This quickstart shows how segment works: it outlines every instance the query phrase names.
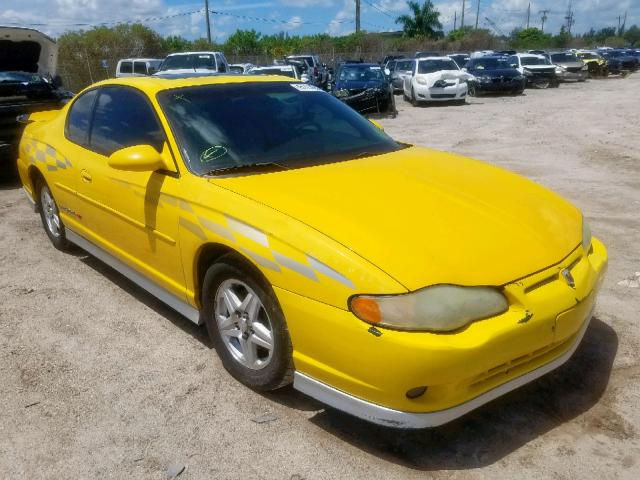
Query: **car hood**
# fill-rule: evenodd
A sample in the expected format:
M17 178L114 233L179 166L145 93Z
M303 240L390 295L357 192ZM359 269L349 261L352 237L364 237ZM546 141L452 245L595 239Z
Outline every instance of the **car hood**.
M489 70L479 69L477 70L475 69L468 72L477 77L481 77L485 76L493 78L500 77L514 77L522 75L515 69L507 69Z
M336 83L336 89L342 89L355 90L373 88L383 88L384 84L380 81L340 81Z
M584 66L584 62L575 62L571 61L573 62L555 62L556 65L558 65L569 68L582 68L580 67Z
M211 179L211 182L277 210L330 237L381 269L409 290L440 283L464 285L502 285L558 263L581 242L581 214L576 208L552 192L520 176L475 160L422 148L410 147L396 152L362 159L264 174Z

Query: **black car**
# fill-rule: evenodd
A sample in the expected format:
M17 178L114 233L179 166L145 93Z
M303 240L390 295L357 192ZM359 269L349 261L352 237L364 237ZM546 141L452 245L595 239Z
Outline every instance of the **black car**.
M526 77L520 73L517 69L512 66L508 58L504 56L485 56L483 57L470 59L466 67L468 72L474 76L474 79L468 81L469 90L469 94L475 96L485 93L501 93L520 94L524 91L526 84Z
M454 60L459 67L462 68L466 67L467 62L470 60L470 55L465 53L452 53L454 54L449 54L448 57Z
M393 94L389 79L378 64L364 63L343 63L338 66L332 86L332 94L336 97L362 114L388 114L394 116L396 114Z
M48 77L36 73L20 71L0 71L0 177L11 175L18 152L18 144L25 124L18 122L18 117L26 118L31 113L46 110L60 109L73 95L69 92L60 88L58 81L54 81Z
M638 59L629 55L624 50L602 50L598 52L607 60L609 74L624 74L638 70Z

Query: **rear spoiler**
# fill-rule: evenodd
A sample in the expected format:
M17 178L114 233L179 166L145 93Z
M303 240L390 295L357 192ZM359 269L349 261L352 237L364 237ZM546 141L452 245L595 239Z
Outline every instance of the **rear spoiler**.
M38 122L47 121L52 119L60 113L60 110L48 110L44 111L36 112L28 114L22 114L17 116L16 119L18 123L26 124L34 122Z

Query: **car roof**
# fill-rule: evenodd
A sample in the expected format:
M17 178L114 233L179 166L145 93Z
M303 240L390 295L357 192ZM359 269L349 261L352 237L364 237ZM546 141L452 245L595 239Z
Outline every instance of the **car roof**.
M179 56L183 55L206 54L214 54L218 53L219 54L223 52L217 51L189 51L185 52L182 52L172 53L166 56Z
M291 70L295 69L294 68L294 65L290 65L284 64L286 65L280 65L258 66L254 66L251 70L269 69Z
M416 60L443 60L441 59L452 60L447 56L428 56L424 57L418 57L414 59Z
M113 78L98 82L86 88L92 88L112 85L119 86L129 86L139 89L152 96L161 91L170 89L210 85L271 82L280 82L299 83L290 77L274 75L257 76L235 75L208 75L186 74L179 74L177 75L136 77Z
M380 65L375 63L371 63L351 62L346 62L340 65L343 66L357 66L372 67L376 67L380 68Z
M119 60L119 62L128 61L162 61L162 59L152 58L141 58L133 57L131 58L124 58Z

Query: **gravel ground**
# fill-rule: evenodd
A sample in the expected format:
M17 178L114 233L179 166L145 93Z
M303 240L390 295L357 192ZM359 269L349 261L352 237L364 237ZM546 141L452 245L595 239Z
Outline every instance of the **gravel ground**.
M396 139L472 156L511 169L554 189L583 209L594 232L609 247L610 267L593 321L577 354L563 368L449 425L427 431L397 431L374 426L329 409L289 388L264 396L239 385L224 371L203 330L171 311L103 264L80 251L67 255L53 249L17 185L0 186L0 479L125 478L162 479L183 469L180 479L229 478L301 479L486 478L640 478L639 325L640 289L617 284L640 270L640 139L638 128L640 74L631 77L560 86L559 90L531 91L520 97L483 97L470 99L469 105L413 108L398 97L399 117L381 122Z

